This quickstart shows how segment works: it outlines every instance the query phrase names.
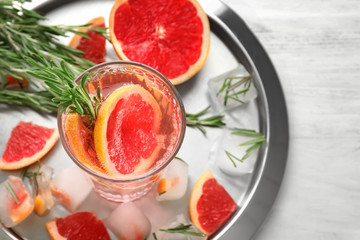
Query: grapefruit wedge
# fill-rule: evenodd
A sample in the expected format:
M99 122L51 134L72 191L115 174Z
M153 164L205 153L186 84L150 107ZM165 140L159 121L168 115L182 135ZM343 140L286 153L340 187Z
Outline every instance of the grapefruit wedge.
M106 51L105 47L106 41L104 37L97 33L88 30L80 29L79 32L83 32L88 34L89 38L85 38L79 35L74 35L69 44L70 47L75 48L84 52L82 57L88 60L98 64L104 62L105 62L105 57ZM97 17L86 23L93 27L105 27L105 21L103 17Z
M94 213L88 212L78 212L68 216L64 218L56 218L50 221L45 224L47 230L52 240L64 240L68 239L70 240L75 239L98 240L110 240L109 234L102 220L98 219Z
M163 74L174 84L179 84L187 80L197 73L202 67L207 59L210 43L210 31L209 22L206 14L202 8L196 0L172 1L139 1L117 0L114 4L110 13L109 26L110 36L112 44L119 58L123 60L129 60L139 62L147 65L157 70Z
M31 164L39 160L51 149L58 139L59 136L56 128L48 128L34 124L30 122L21 122L16 126L15 126L11 133L10 139L8 141L3 155L0 161L0 169L9 170L13 170L22 168Z
M210 170L208 170L198 179L193 188L190 199L189 212L190 210L190 216L193 223L200 231L208 235L212 234L224 224L235 210L237 206L235 202L224 188L216 180Z
M85 117L81 117L78 113L69 113L66 120L65 126L65 130L71 149L76 157L81 163L89 168L94 171L100 172L104 172L103 168L99 162L95 150L94 152L93 139L93 129L89 129L91 125Z
M152 95L142 87L138 85L126 85L114 91L102 104L97 118L95 123L94 136L95 147L98 158L106 172L113 176L120 178L130 178L140 175L153 165L159 152L162 147L162 138L157 134L159 130L161 117L160 107Z

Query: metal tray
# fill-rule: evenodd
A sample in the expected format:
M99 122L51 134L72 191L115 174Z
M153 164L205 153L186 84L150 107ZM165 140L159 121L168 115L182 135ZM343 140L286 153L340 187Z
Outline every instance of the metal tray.
M239 119L243 126L261 131L266 136L266 143L260 148L253 173L246 179L245 184L240 190L230 184L232 180L219 176L220 183L224 185L235 198L239 208L226 225L208 238L226 240L241 239L245 240L251 239L259 228L273 204L281 184L285 168L287 157L289 138L287 113L285 101L280 83L275 70L267 54L259 42L243 20L230 8L218 0L199 1L209 16L212 34L209 58L203 69L191 80L177 87L182 97L187 112L196 112L209 105L209 98L206 87L208 79L229 70L240 63L255 77L254 82L259 94L255 102L247 106L245 120ZM101 10L109 11L113 1L86 1L52 0L54 1L46 1L35 8L46 14L48 18L56 23L69 24L82 24L91 18L102 14ZM208 158L211 153L213 142L217 141L220 133L220 129L209 129L206 137L194 129L188 129L179 155L190 163L190 186L205 171L207 167L211 168L211 162ZM1 132L0 151L4 150L6 142L12 128L20 120L37 122L44 125L56 126L56 117L35 112L26 108L3 105L0 105ZM43 224L54 216L39 218L32 216L13 229L22 237L7 229L0 233L1 239L48 239ZM59 142L43 161L58 170L65 168L73 164ZM4 181L8 174L15 173L0 172L0 180ZM180 211L186 211L187 205L179 207ZM93 9L91 17L85 9ZM79 6L87 4L79 13ZM104 8L97 8L100 2Z

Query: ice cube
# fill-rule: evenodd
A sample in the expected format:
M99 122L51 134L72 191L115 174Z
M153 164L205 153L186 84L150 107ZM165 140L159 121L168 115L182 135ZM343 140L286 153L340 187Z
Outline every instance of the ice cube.
M174 210L173 208L169 208L165 206L160 202L156 200L156 196L157 192L155 188L153 188L147 195L141 198L136 200L134 203L147 217L150 220L152 227L153 230L167 223L174 215Z
M47 214L54 205L54 201L51 190L51 184L52 180L53 170L51 167L45 165L41 165L41 167L35 171L41 174L37 174L30 178L30 182L33 190L33 194L35 203L34 205L35 205L34 211L36 214L41 216Z
M54 177L52 187L52 192L57 198L64 207L71 212L74 212L87 197L92 190L93 186L90 180L84 172L77 166L72 166L74 167L67 168L61 171Z
M158 192L157 199L158 201L169 200L176 200L182 198L185 194L187 188L188 182L188 164L182 160L175 158L167 167L161 177L158 183Z
M105 223L110 230L119 238L117 239L126 240L131 240L146 239L149 234L151 229L151 225L148 219L136 206L133 202L126 202L128 203L123 203L116 208L105 221Z
M210 161L218 168L224 173L231 176L236 176L248 174L252 173L257 159L258 153L258 149L254 152L247 158L241 161L236 159L242 159L245 155L247 149L252 145L243 146L239 146L240 144L250 140L250 138L236 135L232 134L232 130L228 129L224 129L222 135L214 144L210 152Z
M19 223L25 219L29 215L30 215L33 210L34 205L33 200L29 192L26 188L21 178L14 176L9 176L7 180L3 182L0 186L0 219L3 224L7 227L11 227Z
M232 109L250 101L254 100L258 94L253 82L253 76L250 75L242 65L238 65L237 67L231 70L213 78L208 81L208 85L211 98L213 104L216 110L225 110Z

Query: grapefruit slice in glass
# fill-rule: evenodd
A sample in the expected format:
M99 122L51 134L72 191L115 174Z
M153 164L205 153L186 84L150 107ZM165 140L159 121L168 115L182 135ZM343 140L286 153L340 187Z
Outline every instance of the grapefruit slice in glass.
M88 212L78 212L67 216L68 217L63 218L56 218L50 221L45 224L47 230L52 239L72 239L103 240L110 240L109 234L102 220L98 219L94 213Z
M8 141L3 155L0 161L0 169L9 170L13 170L22 168L31 164L39 160L51 149L58 139L59 136L56 128L48 128L34 124L30 122L21 122L16 126L15 126Z
M206 14L202 8L196 0L172 1L143 1L117 0L114 4L110 13L109 26L110 36L112 44L119 58L123 60L129 60L139 62L147 65L157 70L163 74L174 84L179 84L187 80L197 73L202 67L207 59L210 43L210 28L208 19Z
M163 137L158 134L160 126L161 114L160 107L154 98L149 92L139 85L126 85L119 88L109 95L109 96L102 104L97 118L95 123L94 136L95 148L100 162L108 174L121 178L131 178L142 174L154 164L159 153L163 145Z
M93 126L86 117L82 117L76 113L69 113L66 120L65 126L65 130L68 141L72 151L76 157L82 164L86 166L90 169L97 172L105 172L98 160L95 150L93 136L94 132Z
M74 35L69 44L70 47L75 48L84 52L82 57L88 60L98 64L104 62L105 62L105 58L106 50L105 46L106 42L105 38L99 34L89 30L80 29L79 32L83 32L88 34L89 38L85 38L79 35ZM103 17L97 17L87 22L92 27L105 27L105 21Z
M210 170L208 170L198 179L193 188L190 199L189 212L190 210L190 216L193 223L200 231L208 235L212 234L218 229L226 222L237 207L235 202L225 189L224 187L219 184L214 177Z

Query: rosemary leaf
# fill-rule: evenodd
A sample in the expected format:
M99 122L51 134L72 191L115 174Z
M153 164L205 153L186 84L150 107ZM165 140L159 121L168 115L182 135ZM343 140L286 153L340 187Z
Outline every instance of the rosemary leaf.
M3 89L7 84L6 79L6 75L12 76L20 80L23 76L28 81L30 90L22 90L15 91L16 95L5 92L0 92L0 103L9 103L28 106L40 111L57 111L57 104L61 104L62 108L61 111L66 110L70 105L66 106L66 104L71 104L73 110L88 116L93 119L96 118L101 96L98 96L94 103L92 97L88 95L83 87L77 85L74 81L75 77L87 69L95 64L81 57L83 52L58 42L57 38L60 36L65 36L69 33L73 33L89 37L82 32L77 32L81 29L90 30L100 34L109 40L107 28L92 27L87 24L76 26L54 25L43 25L40 21L47 19L35 11L23 8L22 4L29 1L25 0L0 0L0 34L0 85ZM68 90L76 88L69 96ZM49 93L46 97L43 95L44 90ZM55 105L51 98L56 98ZM72 98L74 101L67 101ZM62 100L63 96L67 97Z
M188 235L197 236L203 237L206 236L205 234L193 231L192 230L192 225L190 224L187 225L181 224L174 228L164 229L160 229L160 231L171 233L176 233Z
M195 127L201 131L204 135L206 135L206 131L204 127L204 126L211 127L221 127L225 126L225 125L224 121L223 123L224 115L215 115L210 117L204 118L199 118L202 116L209 110L210 106L207 107L198 113L192 114L186 113L186 125L191 127Z
M237 157L233 154L225 150L225 153L229 159L233 164L236 169L237 166L235 160L241 162L242 162L251 156L262 144L265 140L265 136L262 134L254 130L244 129L235 128L231 129L231 134L236 135L254 138L250 140L239 144L239 146L249 146L246 150L245 154L240 158Z
M6 184L6 188L14 199L17 204L18 204L20 203L16 195L14 190L9 182Z

